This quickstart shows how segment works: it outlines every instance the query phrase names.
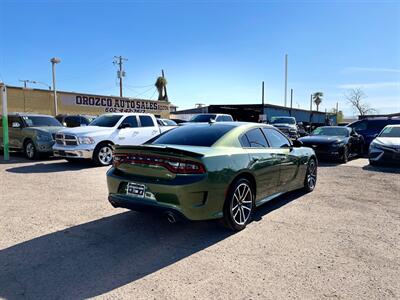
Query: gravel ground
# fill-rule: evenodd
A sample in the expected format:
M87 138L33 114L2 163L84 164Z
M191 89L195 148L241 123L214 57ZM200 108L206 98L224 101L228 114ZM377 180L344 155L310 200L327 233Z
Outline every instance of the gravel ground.
M308 194L294 192L267 203L257 211L255 220L244 231L235 234L219 227L217 222L201 222L179 225L167 223L164 219L113 208L108 204L105 177L106 168L96 168L85 165L71 165L61 160L30 162L18 157L9 162L0 164L0 297L8 299L28 298L33 299L76 299L89 297L143 299L266 299L289 298L312 299L331 298L352 299L400 299L400 170L368 167L366 159L354 160L345 165L327 164L320 166L318 183L315 192Z

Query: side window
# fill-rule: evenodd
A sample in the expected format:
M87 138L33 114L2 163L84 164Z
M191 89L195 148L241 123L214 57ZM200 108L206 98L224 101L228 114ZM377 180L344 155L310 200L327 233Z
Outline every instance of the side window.
M388 124L388 121L382 120L372 120L368 122L367 127L369 130L380 131Z
M86 125L86 126L90 123L88 119L84 117L80 117L81 125Z
M12 128L12 124L15 122L19 123L20 125L20 127L22 127L22 123L20 118L16 116L9 116L8 119L8 127L11 128Z
M264 135L260 129L261 128L257 128L251 130L246 133L250 147L254 147L258 148L263 147L268 147L268 145L267 140L266 140Z
M246 135L247 134L243 134L240 138L239 140L242 147L250 147L250 143Z
M355 129L353 130L359 131L363 131L367 129L367 122L365 121L361 121L356 123L352 126L351 127Z
M140 117L139 115L141 127L152 127L154 126L153 119L149 116L141 115Z
M223 116L222 117L222 121L227 122L233 121L233 119L229 116L225 115Z
M122 123L126 123L130 124L130 127L134 128L138 127L138 123L137 118L136 116L129 116L125 118L122 122Z
M64 121L67 127L79 127L80 125L80 117L74 116L68 116L70 117L65 117Z
M225 121L223 119L223 116L219 116L214 120L217 122Z
M271 147L276 148L290 147L291 144L289 140L282 134L276 130L275 129L267 128L263 128L263 131L267 138L271 146Z

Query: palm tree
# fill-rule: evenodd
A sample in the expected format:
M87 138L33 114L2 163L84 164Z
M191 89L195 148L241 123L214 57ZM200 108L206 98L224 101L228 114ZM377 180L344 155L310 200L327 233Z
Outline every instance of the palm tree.
M166 81L165 77L159 76L156 81L155 86L157 88L159 95L158 100L167 100L166 91L167 79Z
M313 101L315 104L317 108L317 111L319 111L319 105L320 105L322 101L323 93L321 92L316 92L312 94L312 97Z

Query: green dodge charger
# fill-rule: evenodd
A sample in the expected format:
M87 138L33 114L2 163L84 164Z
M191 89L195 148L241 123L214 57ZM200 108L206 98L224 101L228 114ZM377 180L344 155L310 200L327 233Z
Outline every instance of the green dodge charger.
M234 230L242 230L250 220L256 207L286 192L302 188L308 193L315 188L317 177L317 161L314 151L309 148L302 147L300 142L290 140L276 128L265 124L233 122L201 123L182 126L166 132L152 139L142 146L115 146L113 166L107 173L107 180L109 192L109 202L115 207L121 207L139 211L157 211L165 214L171 223L179 219L194 220L221 219L226 226Z

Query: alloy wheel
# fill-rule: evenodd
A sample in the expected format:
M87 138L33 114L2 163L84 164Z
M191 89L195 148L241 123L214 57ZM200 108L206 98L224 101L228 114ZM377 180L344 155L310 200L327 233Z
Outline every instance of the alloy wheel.
M242 184L238 185L234 193L233 194L233 198L231 202L231 212L232 218L235 223L239 225L244 225L249 219L251 215L253 207L253 195L251 189L249 185L245 183L240 183Z
M35 154L35 150L34 146L30 141L26 146L26 153L27 157L31 159L32 158L33 158Z
M308 166L307 183L309 190L313 190L315 188L317 175L317 168L315 160L311 159Z
M104 165L107 165L111 163L112 159L112 150L109 146L105 146L101 148L100 149L98 154L98 158L100 162Z

